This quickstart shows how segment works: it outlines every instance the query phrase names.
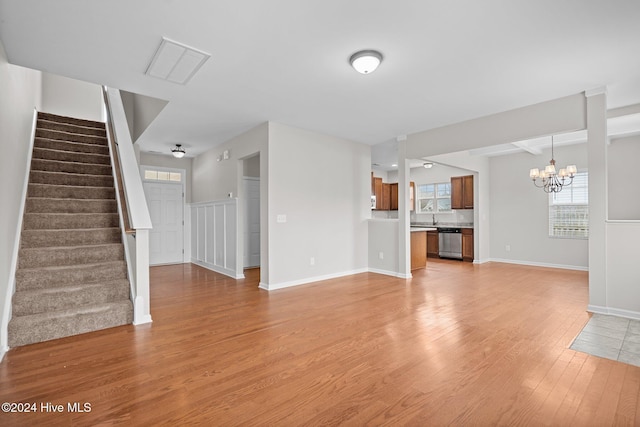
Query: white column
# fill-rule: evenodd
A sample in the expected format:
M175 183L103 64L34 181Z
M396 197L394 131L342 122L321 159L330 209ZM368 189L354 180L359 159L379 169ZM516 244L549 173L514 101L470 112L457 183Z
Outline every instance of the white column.
M400 277L408 278L412 278L410 262L410 211L408 206L409 196L410 174L410 167L409 162L406 158L406 136L398 136L398 212L399 220L398 225L399 229L398 250L398 256L399 260L398 265L399 273Z
M606 89L605 87L585 92L587 107L588 153L589 195L589 310L603 312L607 306L606 259L607 255L606 248L607 190L607 122Z
M135 239L136 243L136 255L135 259L136 265L135 273L136 277L135 280L136 292L134 312L134 325L137 325L152 322L150 311L149 265L149 230L145 229L141 229L136 231Z

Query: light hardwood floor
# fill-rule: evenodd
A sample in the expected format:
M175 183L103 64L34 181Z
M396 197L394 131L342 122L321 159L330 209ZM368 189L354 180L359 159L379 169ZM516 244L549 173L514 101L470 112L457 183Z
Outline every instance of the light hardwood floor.
M210 425L355 425L523 425L639 425L640 368L572 351L568 347L587 320L587 273L493 263L483 265L430 259L427 270L416 270L411 281L368 273L270 292L257 289L259 270L247 270L247 280L236 281L190 264L151 268L151 280L153 324L135 327L131 325L9 350L0 366L0 402L37 402L39 412L34 414L0 414L0 425L181 425L199 423ZM92 412L68 413L67 402L90 402ZM39 406L46 402L65 405L65 413L44 413Z

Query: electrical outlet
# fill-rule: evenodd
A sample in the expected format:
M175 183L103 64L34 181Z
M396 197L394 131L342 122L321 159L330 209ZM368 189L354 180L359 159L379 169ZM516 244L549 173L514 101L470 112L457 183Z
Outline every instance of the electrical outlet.
M510 245L506 245L505 248L505 249L508 253L509 251L510 253L511 247Z
M384 254L381 250L379 253L379 259L382 260L384 259Z
M310 266L314 266L315 264L315 259L314 257L310 257Z

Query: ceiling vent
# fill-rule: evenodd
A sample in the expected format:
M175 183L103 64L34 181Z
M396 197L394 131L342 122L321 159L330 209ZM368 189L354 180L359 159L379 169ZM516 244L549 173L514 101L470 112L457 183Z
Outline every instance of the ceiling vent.
M175 83L182 84L186 84L210 56L210 54L204 52L163 37L162 41L148 67L145 74Z

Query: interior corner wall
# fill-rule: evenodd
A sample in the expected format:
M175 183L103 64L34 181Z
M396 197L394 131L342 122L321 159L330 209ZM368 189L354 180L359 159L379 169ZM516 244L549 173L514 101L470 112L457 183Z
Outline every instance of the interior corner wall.
M41 87L41 72L16 66L9 64L2 43L0 43L0 144L5 152L11 153L11 155L0 156L0 180L5 184L0 187L0 263L0 317L2 324L0 331L0 356L7 346L7 337L6 322L9 316L13 278L11 274L11 266L17 228L19 223L19 208L21 204L23 184L28 170L28 158L34 111L40 109Z
M262 154L267 148L269 124L265 122L234 138L229 141L199 155L193 159L192 168L192 203L214 201L228 198L230 192L235 198L239 193L238 171L243 163L242 159L258 153ZM229 150L229 159L222 159L224 150ZM261 167L260 172L262 177L264 171Z
M269 203L268 222L269 234L270 288L289 286L364 271L368 268L368 221L370 217L371 165L371 151L370 146L275 123L269 123Z
M529 176L529 169L536 167L544 167L551 157L550 148L539 155L521 153L492 157L490 161L490 198L491 212L490 225L491 229L490 252L492 260L536 265L551 266L583 270L588 268L588 239L565 239L549 237L549 195L533 184ZM555 157L559 165L576 164L579 170L587 169L587 148L585 143L568 146L555 147Z
M99 85L69 78L49 73L42 73L42 111L49 113L65 116L97 121L103 121L103 107L101 87Z

